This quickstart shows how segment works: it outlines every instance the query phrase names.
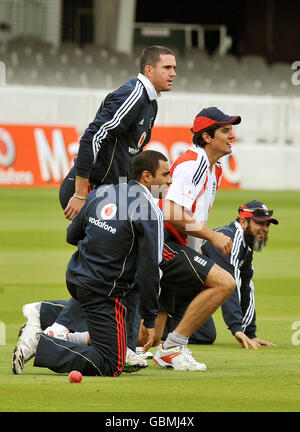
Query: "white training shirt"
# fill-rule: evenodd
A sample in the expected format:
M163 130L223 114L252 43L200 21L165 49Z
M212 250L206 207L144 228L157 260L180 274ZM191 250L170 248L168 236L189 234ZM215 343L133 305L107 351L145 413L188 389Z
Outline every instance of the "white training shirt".
M218 161L210 170L210 164L206 153L203 148L192 145L188 150L176 159L171 168L172 183L167 191L166 199L174 202L183 207L197 222L206 224L210 210L214 202L216 191L221 181L222 171L221 165ZM185 236L177 231L181 238L185 239L187 245L198 251L203 241L202 239L191 236Z

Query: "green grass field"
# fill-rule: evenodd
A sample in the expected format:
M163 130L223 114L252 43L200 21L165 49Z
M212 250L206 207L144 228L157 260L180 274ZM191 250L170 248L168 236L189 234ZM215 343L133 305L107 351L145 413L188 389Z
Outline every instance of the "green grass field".
M14 376L11 372L11 357L19 328L24 321L22 314L22 304L48 299L69 299L64 280L66 265L75 248L65 243L67 223L58 204L58 191L51 189L0 189L0 321L5 324L6 340L1 332L0 341L5 345L0 345L0 412L61 411L140 412L215 412L300 411L300 334L293 337L299 345L292 344L292 324L300 319L300 192L219 191L209 222L210 227L219 226L234 220L238 206L252 199L262 200L274 210L274 214L280 221L279 226L271 225L268 245L263 253L257 253L254 258L258 336L278 344L277 348L263 347L257 351L242 349L226 328L219 311L214 315L218 336L213 346L190 346L196 360L205 362L209 369L205 372L185 372L160 369L150 361L148 369L134 374L123 374L118 378L85 377L80 385L69 384L66 374L60 375L45 369L34 368L31 361L25 365L23 376Z

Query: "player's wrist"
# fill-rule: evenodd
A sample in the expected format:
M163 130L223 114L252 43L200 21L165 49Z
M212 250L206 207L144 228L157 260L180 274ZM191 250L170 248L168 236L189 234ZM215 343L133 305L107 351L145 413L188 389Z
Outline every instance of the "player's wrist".
M85 201L86 200L86 196L81 195L74 193L73 196L74 197L80 200L84 200Z

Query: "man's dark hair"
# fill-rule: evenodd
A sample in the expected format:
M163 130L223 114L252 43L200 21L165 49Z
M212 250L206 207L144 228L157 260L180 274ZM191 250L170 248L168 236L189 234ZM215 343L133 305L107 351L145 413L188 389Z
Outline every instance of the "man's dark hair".
M215 134L215 131L221 127L220 125L213 125L194 134L193 137L192 141L195 145L203 148L207 144L206 141L202 138L202 134L206 132L212 138L214 138Z
M131 176L132 180L140 180L140 179L144 170L149 171L154 178L159 165L159 160L168 161L165 155L157 151L151 150L145 150L139 154L135 157L131 164Z
M175 53L170 49L166 47L157 45L153 45L144 49L141 55L140 60L140 71L143 75L144 74L146 65L152 65L154 68L160 59L160 55L173 55L175 58Z

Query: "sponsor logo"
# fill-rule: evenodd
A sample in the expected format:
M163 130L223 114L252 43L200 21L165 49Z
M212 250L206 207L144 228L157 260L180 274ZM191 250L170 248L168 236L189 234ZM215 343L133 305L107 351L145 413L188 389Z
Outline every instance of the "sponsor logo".
M139 152L139 148L137 148L129 147L128 150L128 152L135 155L136 154Z
M146 138L146 132L143 132L143 133L140 138L138 144L138 148L140 148L145 140Z
M113 227L109 225L104 221L102 221L98 219L92 218L94 217L89 217L89 222L94 225L99 227L100 228L113 234L116 234L116 228Z
M196 256L194 257L194 261L195 261L199 264L203 266L203 267L206 266L207 262L207 261L202 258L198 257L200 256Z
M16 156L16 152L15 145L14 141L10 133L6 130L2 128L0 128L0 165L7 167L13 164L15 160Z
M101 218L105 220L107 220L111 219L115 216L117 211L117 207L115 204L111 203L106 205L105 205L101 211Z

